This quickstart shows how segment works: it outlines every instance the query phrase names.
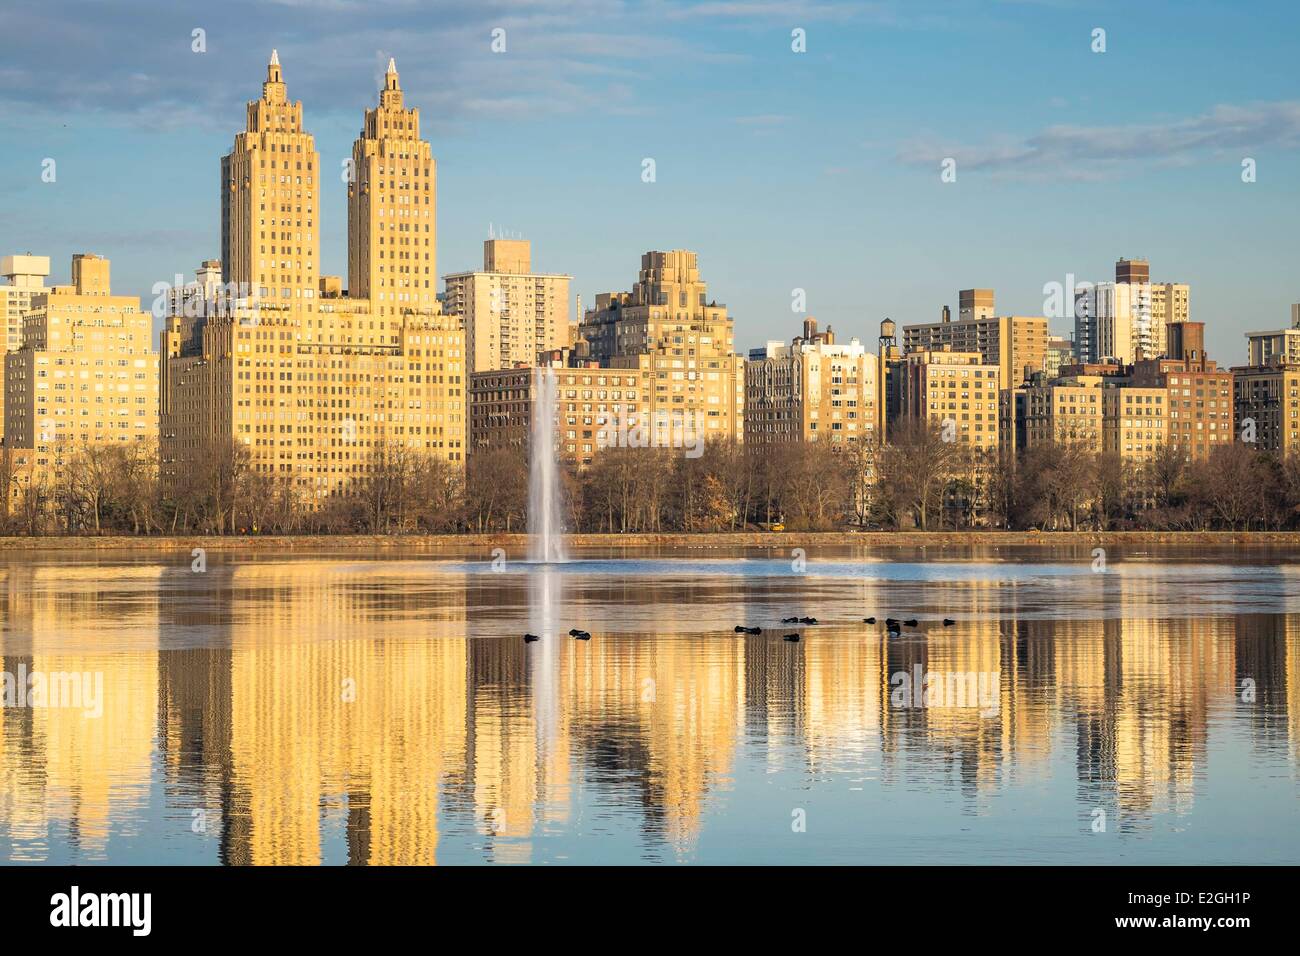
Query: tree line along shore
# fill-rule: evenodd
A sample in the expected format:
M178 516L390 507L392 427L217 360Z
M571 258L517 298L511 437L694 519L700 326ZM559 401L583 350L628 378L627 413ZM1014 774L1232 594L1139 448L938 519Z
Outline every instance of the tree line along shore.
M1211 532L1275 532L1300 530L1300 456L1282 459L1239 442L1217 446L1202 460L1191 460L1176 446L1164 446L1141 461L1069 444L1036 445L1015 456L945 441L938 426L919 422L900 428L885 446L820 442L749 446L723 441L707 442L695 456L668 448L607 448L582 470L566 462L561 469L565 529L575 533L620 534L799 532ZM160 477L156 459L142 446L94 446L66 451L60 479L38 486L15 484L13 476L0 475L0 485L9 489L0 518L0 536L161 535L366 535L519 533L527 529L529 471L526 448L509 447L475 451L464 467L387 443L375 446L362 472L347 479L326 496L309 500L293 477L254 470L243 445L228 443L210 447L197 465Z

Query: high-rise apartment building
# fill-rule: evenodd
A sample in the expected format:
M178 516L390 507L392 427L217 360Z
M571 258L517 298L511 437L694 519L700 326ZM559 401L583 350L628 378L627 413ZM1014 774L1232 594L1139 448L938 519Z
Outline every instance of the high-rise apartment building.
M1079 362L1087 364L1103 363L1109 360L1131 365L1145 347L1149 348L1149 287L1107 282L1080 289L1075 296L1075 343Z
M1190 285L1183 283L1152 283L1150 287L1151 295L1151 322L1157 356L1169 354L1168 344L1169 326L1173 324L1180 324L1190 320Z
M470 454L505 447L526 448L535 414L549 414L554 416L559 454L579 469L589 466L601 450L613 447L647 447L650 443L650 370L604 368L585 354L582 344L577 351L562 347L518 367L477 372L470 375ZM554 406L548 409L539 409L538 363L555 377Z
M927 351L908 352L891 374L897 375L898 415L890 422L891 428L900 418L922 418L936 425L957 441L983 451L997 449L999 441L999 410L1000 366L986 361L980 352Z
M369 473L378 448L393 444L456 463L463 462L465 426L464 335L455 320L440 314L434 290L432 166L427 145L418 141L418 116L403 109L395 69L388 71L379 109L368 111L354 155L357 175L349 200L350 222L365 248L349 256L349 267L375 298L345 294L339 277L319 275L319 163L311 134L303 130L301 102L288 102L278 57L273 53L261 99L248 104L246 130L238 133L231 153L223 159L223 238L225 282L216 301L169 316L162 334L161 433L163 479L170 481L213 454L213 443L240 442L254 471L287 480L310 501L318 501Z
M1249 332L1245 334L1248 340L1248 365L1259 366L1280 364L1289 365L1300 365L1300 328L1287 328L1269 332Z
M1079 361L1093 364L1111 358L1125 364L1158 358L1168 353L1168 325L1188 321L1190 317L1190 287L1182 283L1151 283L1149 262L1144 259L1121 259L1116 262L1114 282L1080 286L1075 293L1075 343Z
M961 290L959 317L956 322L949 321L946 309L940 322L904 326L904 352L947 350L955 352L979 352L986 363L999 365L1002 381L1010 387L1018 386L1035 372L1043 369L1048 339L1048 320L1043 317L1019 316L994 316L993 290Z
M52 287L34 295L23 320L21 347L5 356L5 444L16 470L34 481L37 476L60 478L71 453L86 446L148 441L158 438L158 355L151 350L152 316L140 310L139 298L111 294L110 261L97 255L80 254L73 256L70 285Z
M1134 386L1167 388L1168 421L1165 440L1182 449L1188 460L1204 460L1215 446L1232 441L1233 413L1233 375L1228 369L1218 369L1217 363L1208 359L1204 349L1204 323L1185 321L1171 324L1168 357L1136 362L1128 379Z
M816 320L810 317L804 320L803 334L788 344L771 341L759 356L752 352L745 368L746 403L744 413L745 443L759 445L821 440L840 446L859 441L876 443L883 425L877 399L878 358L867 352L858 340L836 344L832 329L818 332Z
M608 368L643 369L651 376L652 386L648 396L648 411L657 444L676 434L690 441L695 436L743 441L744 359L734 352L734 330L725 306L708 297L706 283L700 278L696 253L684 250L644 253L637 285L629 293L598 293L595 308L584 313L579 328L580 339L588 343L592 357Z
M1283 459L1300 451L1300 365L1278 363L1237 367L1232 368L1234 399L1233 405L1235 434L1242 440L1261 450L1273 452Z
M226 297L220 260L204 260L196 271L194 280L186 283L181 275L177 274L175 284L166 291L165 308L165 316L202 315L215 303Z
M1097 363L1103 358L1099 344L1098 295L1097 285L1082 284L1073 290L1073 318L1074 322L1073 339L1075 346L1075 358L1080 363ZM1127 327L1124 334L1127 343Z
M1277 331L1259 332L1247 332L1249 366L1260 366L1277 364L1300 365L1300 304L1293 304L1291 308L1291 326Z
M1167 393L1164 388L1123 385L1102 388L1104 440L1103 447L1105 452L1129 461L1143 461L1152 459L1169 439L1169 412L1166 402Z
M1169 398L1164 388L1137 386L1120 374L1119 368L1077 367L1063 375L1049 380L1044 372L1020 388L1003 393L1002 411L1004 449L1021 452L1040 446L1069 446L1098 454L1105 453L1133 463L1150 459L1169 439Z
M0 286L0 444L3 444L4 400L4 354L18 349L22 346L22 319L31 306L33 296L45 292L44 279L50 274L50 261L47 256L11 255L0 259L0 274L5 280Z
M484 270L446 275L443 312L461 319L466 335L469 372L511 368L521 363L532 365L538 353L573 345L568 299L571 276L559 274L539 274L531 272L531 250L529 241L492 238L484 242Z
M1075 360L1074 342L1069 338L1050 336L1048 342L1043 361L1043 371L1047 381L1059 376L1062 367L1073 364Z
M432 309L437 302L436 241L436 165L429 143L421 139L419 109L405 107L395 62L390 58L378 107L365 112L362 132L354 143L348 195L348 291L352 297L370 300L372 314L393 316L408 310Z
M1023 396L1022 406L1018 411L1015 427L1016 448L1025 449L1045 444L1077 446L1099 453L1103 442L1103 382L1100 376L1081 376L1048 380L1045 373L1016 391Z

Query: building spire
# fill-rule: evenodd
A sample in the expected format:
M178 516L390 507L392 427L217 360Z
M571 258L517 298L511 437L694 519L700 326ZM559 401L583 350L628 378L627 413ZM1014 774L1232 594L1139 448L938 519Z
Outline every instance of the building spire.
M263 86L263 98L269 102L284 102L286 94L284 88L281 68L277 50L273 49L267 69L267 78Z
M394 58L390 58L385 77L385 90L392 91L396 91L400 90L399 78Z

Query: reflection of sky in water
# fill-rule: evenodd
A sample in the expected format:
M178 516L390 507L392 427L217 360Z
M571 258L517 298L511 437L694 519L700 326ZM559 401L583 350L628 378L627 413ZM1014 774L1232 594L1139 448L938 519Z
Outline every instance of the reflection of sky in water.
M1294 862L1300 849L1296 764L1300 726L1300 616L1291 566L1224 559L1159 564L1152 555L1113 557L1099 575L1085 547L1051 560L810 560L803 575L783 558L590 560L493 572L487 562L229 557L210 553L207 574L190 574L187 561L0 558L0 643L5 669L103 672L105 716L93 722L70 710L0 710L0 860L64 862L877 862L1151 863ZM891 678L921 672L998 673L996 714L959 706L894 707ZM920 626L892 639L864 616L918 617ZM791 645L779 618L806 614L822 621ZM1106 812L1106 833L1090 831L1095 808ZM735 635L737 623L763 626L761 636ZM574 625L594 633L590 643L567 638ZM807 832L791 831L794 811L806 812ZM547 637L525 646L525 630Z

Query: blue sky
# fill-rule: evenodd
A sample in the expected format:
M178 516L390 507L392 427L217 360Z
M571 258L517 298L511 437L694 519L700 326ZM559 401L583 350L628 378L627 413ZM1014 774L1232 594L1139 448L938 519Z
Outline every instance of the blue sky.
M997 0L881 0L863 3L738 0L713 2L317 0L139 3L5 0L0 17L0 250L52 255L56 281L66 281L70 254L90 250L112 258L116 290L147 297L151 285L219 254L218 161L244 123L244 102L259 95L270 50L278 47L290 96L301 101L327 170L347 155L391 55L438 160L438 267L441 274L478 266L490 221L532 239L535 269L571 273L582 296L629 287L647 248L693 248L712 294L732 308L739 350L797 332L790 290L804 288L811 315L873 345L881 318L931 322L963 286L992 286L1002 313L1042 314L1045 282L1110 279L1117 256L1147 256L1153 279L1191 282L1193 318L1206 321L1210 353L1227 365L1244 361L1244 330L1285 326L1300 292L1296 266L1300 165L1300 13L1292 2ZM323 272L345 274L345 186L328 176L322 195ZM943 158L957 160L957 182L940 181ZM1240 180L1245 156L1257 161L1257 182ZM506 30L506 53L491 52L491 32ZM57 182L40 181L46 157L57 161ZM806 30L807 53L790 50L795 28ZM195 28L206 30L207 53L191 52ZM1106 53L1092 53L1092 31L1106 30ZM656 160L657 182L640 179L645 157Z

